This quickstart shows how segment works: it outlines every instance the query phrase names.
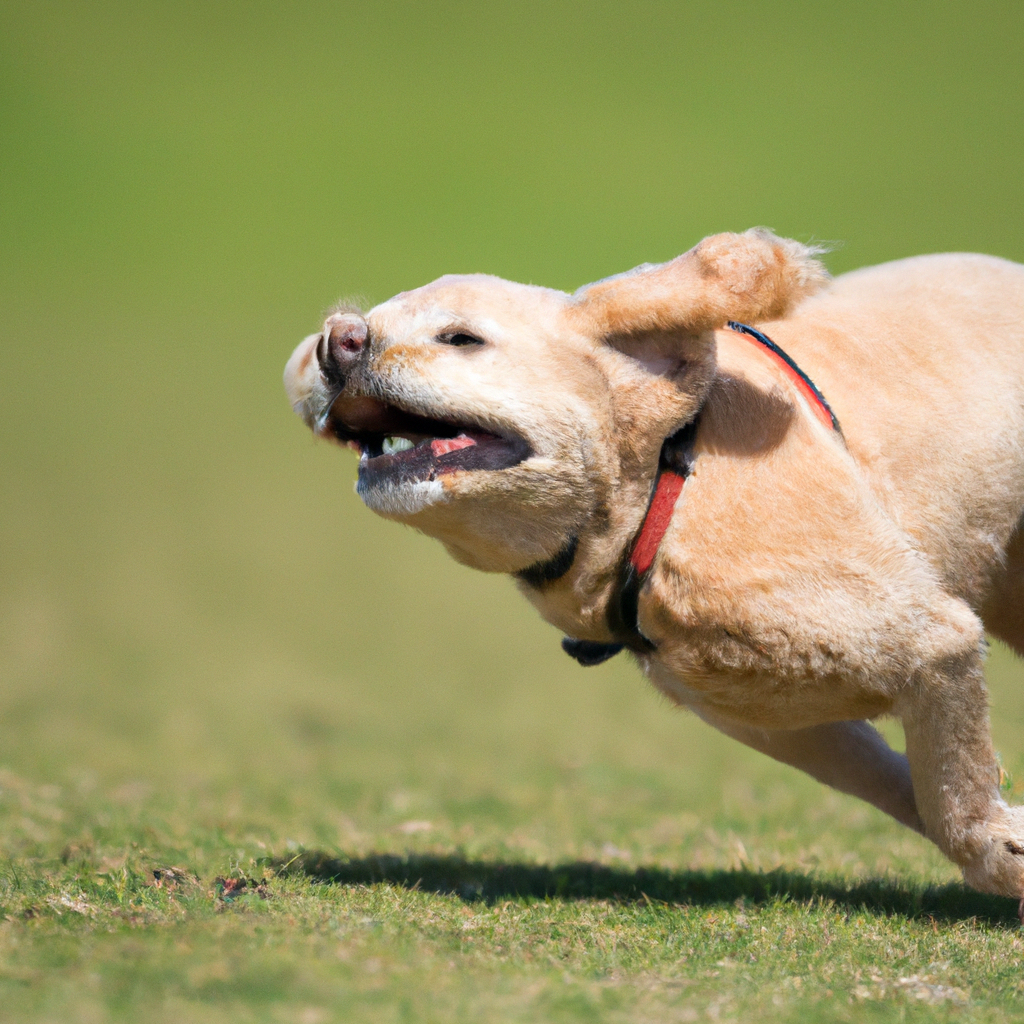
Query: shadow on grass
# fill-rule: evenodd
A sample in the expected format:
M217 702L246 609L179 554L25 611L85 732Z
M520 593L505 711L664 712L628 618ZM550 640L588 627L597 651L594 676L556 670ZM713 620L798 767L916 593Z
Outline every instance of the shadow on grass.
M442 894L454 894L469 902L493 902L507 898L586 900L662 903L675 906L721 906L743 901L752 906L782 900L808 904L826 901L845 911L950 922L976 919L993 925L1019 927L1015 901L973 892L960 885L916 886L885 877L849 882L789 871L760 872L749 870L671 871L655 867L628 869L581 861L550 865L466 859L456 855L375 855L351 860L316 851L305 851L296 857L269 862L281 874L302 875L328 884L367 885L381 882Z

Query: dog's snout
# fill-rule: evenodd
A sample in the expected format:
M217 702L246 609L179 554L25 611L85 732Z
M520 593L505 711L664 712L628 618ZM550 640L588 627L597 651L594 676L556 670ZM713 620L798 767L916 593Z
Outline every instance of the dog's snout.
M335 314L326 322L317 349L317 357L322 371L328 379L340 382L347 376L365 348L368 335L367 322L358 314Z

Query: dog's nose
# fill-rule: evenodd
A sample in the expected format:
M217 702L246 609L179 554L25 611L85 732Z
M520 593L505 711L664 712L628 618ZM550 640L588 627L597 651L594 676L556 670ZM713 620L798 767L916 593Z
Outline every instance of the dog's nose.
M368 333L368 325L361 315L353 313L332 315L326 322L317 350L317 358L324 376L329 380L341 384L359 358L366 344Z

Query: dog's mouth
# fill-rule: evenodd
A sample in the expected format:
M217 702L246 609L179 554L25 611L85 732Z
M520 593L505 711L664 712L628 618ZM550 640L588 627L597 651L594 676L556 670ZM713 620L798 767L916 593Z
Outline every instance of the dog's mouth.
M360 451L359 480L361 488L386 483L395 484L429 481L450 473L485 470L496 471L508 469L522 462L532 454L529 444L519 436L493 433L471 423L429 417L368 396L342 395L331 405L322 432Z

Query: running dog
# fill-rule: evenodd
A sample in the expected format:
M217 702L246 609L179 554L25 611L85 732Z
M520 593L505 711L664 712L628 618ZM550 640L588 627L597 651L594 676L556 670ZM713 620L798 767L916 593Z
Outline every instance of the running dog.
M829 278L813 249L759 230L713 236L669 263L643 266L568 294L482 275L447 276L369 310L338 309L294 351L284 374L288 399L313 432L359 450L358 492L369 509L438 538L458 561L482 570L512 574L543 617L567 635L563 647L585 665L627 649L656 687L727 735L874 805L932 840L979 890L1024 897L1024 808L1006 805L990 737L983 666L985 629L1024 656L1024 266L980 255L932 254ZM895 715L905 730L907 755L892 751L868 720Z

